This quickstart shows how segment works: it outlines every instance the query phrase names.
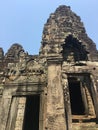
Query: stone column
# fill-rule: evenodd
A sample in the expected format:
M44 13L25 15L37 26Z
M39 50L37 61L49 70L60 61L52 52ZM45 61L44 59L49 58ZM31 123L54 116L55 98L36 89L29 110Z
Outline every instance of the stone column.
M94 103L95 110L97 121L98 119L98 97L97 86L96 82L97 83L93 76L94 75L90 75L91 83L91 87L92 95Z
M3 93L3 89L4 87L1 83L0 86L0 104L1 102ZM1 75L0 74L0 76L1 76Z
M13 130L13 126L15 125L15 122L12 121L16 121L15 120L14 116L17 111L15 111L16 101L16 99L12 96L12 92L13 93L16 91L17 87L13 87L11 83L10 85L5 86L2 97L0 105L1 106L0 109L0 130Z
M13 97L12 100L10 109L9 114L7 125L6 130L14 130L15 128L16 117L18 108L19 98L15 97Z
M69 92L68 81L67 74L63 72L62 75L62 84L63 88L64 100L65 109L66 121L68 130L71 130L72 128L72 122L71 109L70 96Z
M0 109L0 130L6 130L6 126L9 112L11 103L11 98L13 97L6 95L5 97L5 94L2 98L0 106L1 106Z
M86 87L84 83L82 82L80 82L81 93L82 99L84 106L85 110L85 114L88 115L89 114L88 105L86 93L85 88Z
M47 114L46 112L47 116L46 127L45 126L46 130L66 130L65 112L64 107L64 102L63 91L61 81L61 64L55 64L51 63L53 64L49 64L48 69L48 83L47 98Z
M26 99L26 97L20 97L19 100L18 109L17 113L15 126L15 130L22 130L23 126L24 115L25 111Z

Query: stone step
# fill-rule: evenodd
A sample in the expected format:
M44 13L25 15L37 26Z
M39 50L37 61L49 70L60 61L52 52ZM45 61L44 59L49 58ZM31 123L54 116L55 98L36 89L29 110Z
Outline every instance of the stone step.
M98 124L92 123L89 124L89 123L84 124L86 123L74 123L72 126L72 130L98 130Z

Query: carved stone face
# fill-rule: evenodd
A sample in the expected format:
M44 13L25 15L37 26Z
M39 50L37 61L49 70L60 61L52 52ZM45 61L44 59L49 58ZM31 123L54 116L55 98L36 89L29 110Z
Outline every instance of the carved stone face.
M13 44L6 54L5 57L8 59L15 58L13 59L18 59L19 57L19 53L22 51L24 51L22 46L18 44Z

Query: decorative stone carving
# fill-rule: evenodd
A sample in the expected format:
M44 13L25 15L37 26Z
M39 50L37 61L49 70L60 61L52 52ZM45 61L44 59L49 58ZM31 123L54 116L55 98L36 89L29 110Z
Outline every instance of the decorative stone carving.
M17 68L18 67L20 72L21 72L25 71L26 67L26 61L27 53L23 52L25 51L20 51L19 56L19 63L17 64Z
M67 75L64 73L62 73L62 83L64 95L65 102L69 103L70 101L69 96L68 83Z
M68 55L67 60L67 62L72 63L76 62L75 61L74 57L74 53L72 52Z
M40 55L42 55L47 56L47 55L51 48L50 47L47 43L46 45L42 46L40 50Z
M33 71L33 74L36 74L39 73L37 74L41 73L39 74L43 73L43 69L41 65L41 64L38 63L37 59L32 60L34 61L30 60L32 61L28 62L27 67L27 71L32 73Z
M70 96L69 92L68 81L67 74L62 72L62 83L64 96L64 100L65 110L66 113L65 113L67 117L66 119L67 125L68 123L68 128L69 130L72 129L72 125L71 112L71 108L70 104L71 106L70 100Z
M50 53L59 54L60 54L62 50L62 46L59 44L53 44L55 45L52 44Z
M42 60L36 59L32 60L27 63L27 66L26 71L28 76L28 80L31 81L33 80L33 82L46 82L46 74L47 76L45 65L44 67L45 63L45 59L40 59Z
M19 78L19 76L23 74L26 68L26 58L25 60L26 56L26 53L23 51L21 51L19 55L19 62L17 63L8 63L8 66L5 74L8 79L12 81L17 80L15 79Z
M11 81L20 82L24 82L22 81L27 82L27 81L30 82L46 82L46 73L45 66L43 66L43 64L45 65L45 59L42 59L40 60L36 58L37 59L31 59L27 60L28 58L27 52L26 54L24 51L20 51L19 56L19 62L17 63L8 63L8 65L5 75L7 79L7 80Z
M44 49L45 49L45 54L46 52L49 56L50 54L50 53L58 54L57 53L59 54L60 50L60 46L58 47L57 47L59 45L56 45L56 47L55 46L56 43L57 44L61 45L64 44L65 40L68 36L70 34L77 39L79 40L77 41L81 41L82 45L85 46L85 50L90 53L88 58L94 60L95 58L93 56L94 54L96 58L96 54L94 53L97 53L96 48L94 44L91 39L87 36L83 23L81 21L80 17L78 16L70 10L70 8L66 6L60 6L60 7L56 9L55 13L52 13L47 21L47 22L44 27L42 41L42 49L41 49L43 52L40 53L44 53ZM48 51L44 48L46 47L46 49L48 45L49 51ZM43 47L43 45L45 42L46 44ZM49 52L50 52L49 54L48 52Z
M20 51L24 51L23 47L20 45L16 43L15 45L14 43L5 55L5 59L10 59L17 60L19 57L19 53Z
M36 120L35 122L40 121L34 125L39 127L40 130L78 130L87 129L98 130L98 124L97 126L98 118L98 53L96 49L95 45L85 32L83 24L79 16L78 16L70 10L70 7L65 6L61 6L56 9L55 13L51 14L45 25L43 32L41 49L39 55L30 55L25 53L21 45L17 44L12 45L11 47L2 59L3 53L0 47L0 104L0 130L11 130L15 129L19 130L23 128L23 124L25 124L24 120L28 120L28 117L24 116L25 113L24 108L27 108L29 106L26 104L32 104L30 99L28 103L27 99L33 98L33 93L34 95L34 107L38 106L39 110L35 109L38 111L39 119L34 119L36 115L30 117L30 118L34 117L32 121ZM89 108L88 117L86 111L82 112L81 108L85 106L77 99L81 97L86 107ZM72 106L73 103L77 109L74 114ZM35 95L37 95L37 100L35 99ZM75 97L76 93L80 94ZM80 107L76 106L80 103ZM77 113L78 109L81 112ZM75 113L75 118L73 117ZM32 125L33 125L31 122L30 126ZM71 96L74 93L75 95ZM88 118L89 116L92 118ZM74 99L74 101L71 100ZM25 127L28 128L28 126Z
M41 49L41 56L42 54L46 56L48 55L51 55L56 54L54 55L59 54L61 53L63 48L62 47L60 44L53 44L55 43L51 44L50 47L47 43L45 46L46 47L43 47L42 51Z
M4 84L5 80L5 74L3 70L0 72L0 83L3 84Z

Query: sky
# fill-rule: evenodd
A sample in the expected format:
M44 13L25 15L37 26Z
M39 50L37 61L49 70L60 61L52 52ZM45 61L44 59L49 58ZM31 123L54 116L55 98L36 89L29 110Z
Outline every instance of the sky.
M38 54L40 47L42 38L42 34L44 25L52 12L53 14L57 7L58 7L61 5L65 5L70 6L72 11L76 13L77 15L81 17L81 21L83 22L87 33L90 38L95 42L97 48L98 50L98 15L98 0L0 0L0 47L2 47L5 53L6 53L12 44L17 43L21 44L25 50L26 51L30 54Z

